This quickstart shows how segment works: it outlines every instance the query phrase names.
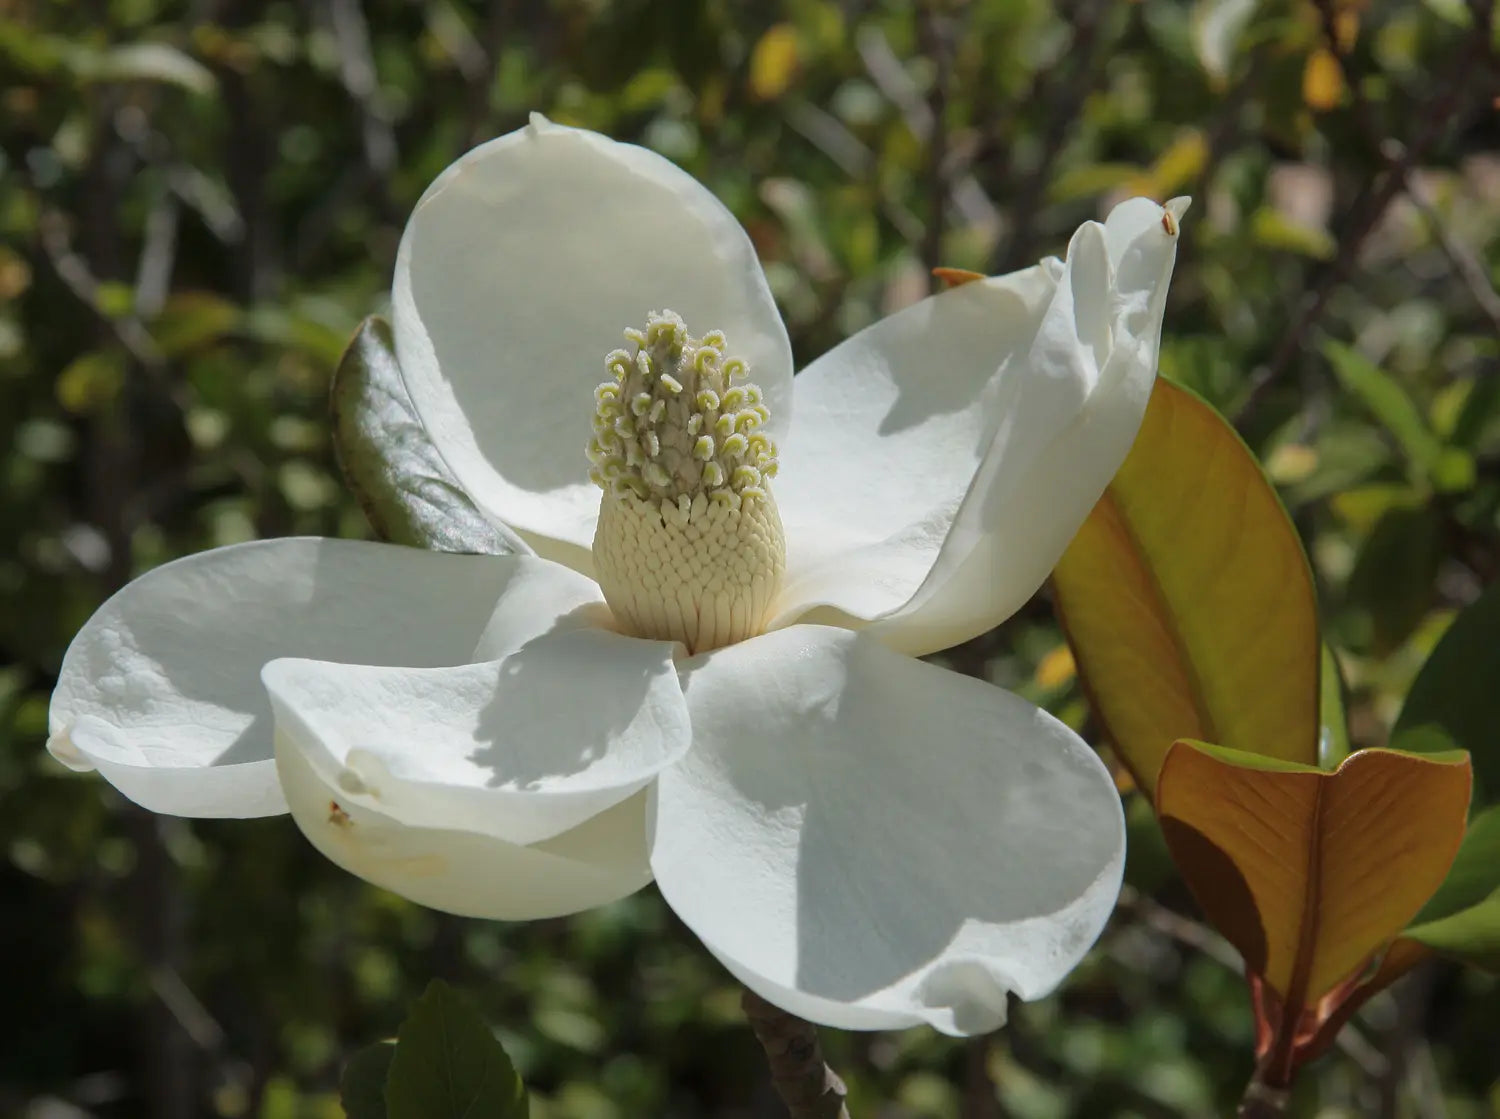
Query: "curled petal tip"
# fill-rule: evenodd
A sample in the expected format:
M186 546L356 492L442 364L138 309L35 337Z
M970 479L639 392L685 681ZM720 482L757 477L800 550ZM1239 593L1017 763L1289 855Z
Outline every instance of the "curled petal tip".
M944 961L932 969L923 980L915 995L927 1005L929 1022L938 1030L951 1036L973 1036L994 1031L1006 1024L1008 1009L1008 996L1016 987L1010 977L982 958L972 957Z

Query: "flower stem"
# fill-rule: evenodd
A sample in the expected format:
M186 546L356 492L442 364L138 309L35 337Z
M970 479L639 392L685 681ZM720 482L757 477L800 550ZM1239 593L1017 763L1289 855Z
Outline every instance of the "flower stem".
M788 1107L791 1119L850 1119L845 1103L847 1091L841 1079L824 1062L815 1027L774 1006L747 989L742 995L742 1006L751 1027L766 1054L775 1088Z
M1272 1087L1262 1079L1261 1070L1257 1069L1246 1088L1237 1111L1237 1119L1279 1119L1285 1115L1290 1098L1289 1089Z

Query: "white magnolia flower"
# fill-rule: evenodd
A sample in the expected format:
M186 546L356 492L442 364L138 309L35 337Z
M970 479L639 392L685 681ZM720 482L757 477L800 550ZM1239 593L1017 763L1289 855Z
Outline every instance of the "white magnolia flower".
M911 659L981 634L1013 613L1039 586L1130 447L1151 389L1180 204L1130 200L1074 235L1066 259L960 287L882 320L793 376L787 337L746 233L708 191L659 155L540 119L466 155L428 189L403 235L394 286L394 332L404 383L437 450L483 512L514 534L517 556L460 556L342 540L280 539L219 549L170 563L129 584L94 615L69 649L51 707L51 753L75 769L96 768L129 798L160 813L231 818L290 812L317 849L346 869L429 907L506 920L568 913L625 896L655 878L666 900L736 977L796 1015L848 1029L928 1024L955 1034L989 1030L1004 1021L1007 991L1028 999L1050 991L1095 940L1115 900L1124 857L1120 802L1097 756L1064 726L1012 693Z

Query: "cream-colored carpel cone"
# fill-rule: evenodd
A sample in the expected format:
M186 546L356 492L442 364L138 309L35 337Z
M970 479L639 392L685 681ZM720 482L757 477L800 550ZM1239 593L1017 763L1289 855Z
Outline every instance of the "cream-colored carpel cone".
M769 484L777 469L777 448L763 429L769 415L759 387L747 381L746 363L727 355L727 341L720 330L692 338L679 315L666 311L648 316L647 329L624 332L633 349L614 350L605 360L612 378L596 388L596 410L589 448L590 478L604 490L593 547L596 577L620 625L631 634L652 639L681 641L694 653L725 646L761 634L786 566L783 530Z

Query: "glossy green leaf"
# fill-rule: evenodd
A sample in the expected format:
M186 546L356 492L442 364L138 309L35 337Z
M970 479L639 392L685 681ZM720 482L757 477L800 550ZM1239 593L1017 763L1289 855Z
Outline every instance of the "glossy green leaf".
M1394 748L1423 753L1462 749L1469 751L1474 765L1476 803L1485 805L1500 799L1500 652L1500 583L1493 584L1455 618L1414 680L1392 732L1391 743Z
M1454 866L1439 891L1414 920L1406 935L1436 950L1485 967L1500 968L1500 803L1500 721L1500 584L1495 584L1456 617L1422 668L1409 693L1391 736L1394 748L1428 754L1460 748L1470 751L1475 773L1474 803L1482 808L1470 822Z
M509 531L492 523L475 507L434 448L411 403L399 372L390 325L378 316L367 317L348 346L334 376L331 398L335 445L346 478L377 534L388 541L447 552L506 554L522 547Z
M1415 403L1396 379L1351 347L1329 339L1323 346L1323 351L1344 388L1358 398L1401 446L1409 461L1436 490L1456 493L1473 485L1475 468L1473 458L1461 449L1446 446L1431 429Z
M1408 929L1404 935L1436 951L1489 971L1500 971L1500 890L1496 890L1475 905L1442 919Z
M527 1119L529 1106L525 1089L502 1046L474 1009L449 986L435 979L413 1006L398 1035L395 1053L390 1065L385 1093L388 1119Z
M1481 903L1500 888L1500 804L1477 813L1470 821L1457 857L1443 884L1412 921L1412 930L1445 919Z
M346 1063L340 1082L340 1102L348 1119L387 1119L385 1091L389 1071L395 1052L395 1042L386 1040L357 1051Z

